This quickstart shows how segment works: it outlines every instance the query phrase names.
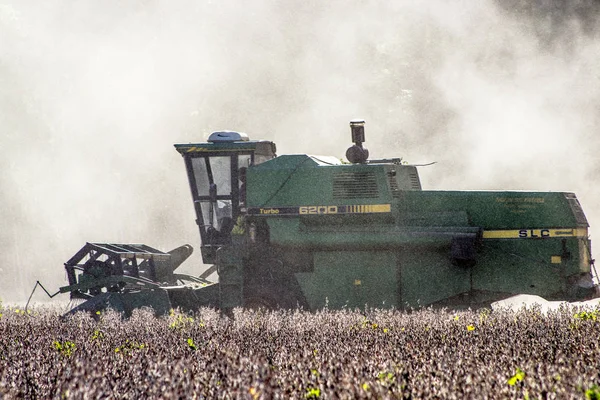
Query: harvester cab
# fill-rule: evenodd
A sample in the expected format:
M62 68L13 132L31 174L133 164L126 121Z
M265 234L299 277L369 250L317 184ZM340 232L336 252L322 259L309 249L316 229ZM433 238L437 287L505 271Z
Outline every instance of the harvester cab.
M199 228L202 244L202 255L204 264L215 264L216 249L231 242L231 233L239 217L245 210L246 193L245 172L248 167L260 164L275 157L276 147L273 142L250 140L246 134L232 131L213 132L209 137L207 143L193 144L175 144L176 149L184 158L196 214L196 221Z

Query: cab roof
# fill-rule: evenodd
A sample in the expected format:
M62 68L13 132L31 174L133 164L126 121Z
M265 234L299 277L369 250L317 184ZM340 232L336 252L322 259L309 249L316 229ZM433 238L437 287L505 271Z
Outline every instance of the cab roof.
M246 141L238 141L226 142L228 141L209 143L210 142L199 143L175 144L174 146L179 153L183 155L188 153L234 151L250 151L257 150L257 147L265 146L265 144L270 144L274 147L274 143L269 141L250 140Z

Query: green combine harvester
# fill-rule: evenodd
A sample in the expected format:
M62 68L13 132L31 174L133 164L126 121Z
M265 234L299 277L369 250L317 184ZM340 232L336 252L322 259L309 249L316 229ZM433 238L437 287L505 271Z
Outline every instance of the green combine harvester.
M98 311L110 307L130 314L134 308L148 306L161 314L176 306L189 311L207 305L228 312L236 307L301 308L306 310L372 307L405 309L425 306L454 307L479 307L518 294L535 294L547 299L572 301L595 297L598 289L588 236L588 223L575 194L562 192L482 191L422 191L416 166L404 164L400 159L369 160L364 144L364 121L350 122L354 145L347 150L347 163L332 157L320 157L301 154L277 156L274 142L250 140L245 134L227 131L212 133L206 143L174 145L185 162L200 234L203 263L213 266L198 277L174 273L177 267L192 253L189 245L165 253L145 245L88 243L65 264L69 283L57 293L70 293L72 298L86 300L72 310ZM218 284L205 279L214 271L218 272Z

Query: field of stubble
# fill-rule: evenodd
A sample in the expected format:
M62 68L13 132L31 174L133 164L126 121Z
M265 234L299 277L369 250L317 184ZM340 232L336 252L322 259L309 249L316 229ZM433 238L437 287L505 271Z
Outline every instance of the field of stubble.
M239 398L256 399L279 398L317 399L338 398L432 398L457 399L512 398L539 399L600 398L600 312L564 309L543 314L538 310L511 312L422 310L409 313L394 311L325 311L314 313L295 311L236 311L234 319L223 318L215 311L206 309L194 315L172 312L170 316L156 318L148 311L137 312L131 319L122 321L118 315L110 312L91 317L82 313L61 321L56 311L42 310L27 312L14 308L3 308L0 320L0 398Z

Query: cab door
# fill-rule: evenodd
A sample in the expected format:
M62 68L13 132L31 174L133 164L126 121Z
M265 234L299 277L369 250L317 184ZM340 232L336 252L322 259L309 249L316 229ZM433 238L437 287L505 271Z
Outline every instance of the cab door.
M240 171L252 164L252 153L229 152L209 153L199 153L186 154L186 165L201 238L204 263L214 263L214 252L217 247L231 243L231 232L239 215L243 212L244 194L243 175Z

